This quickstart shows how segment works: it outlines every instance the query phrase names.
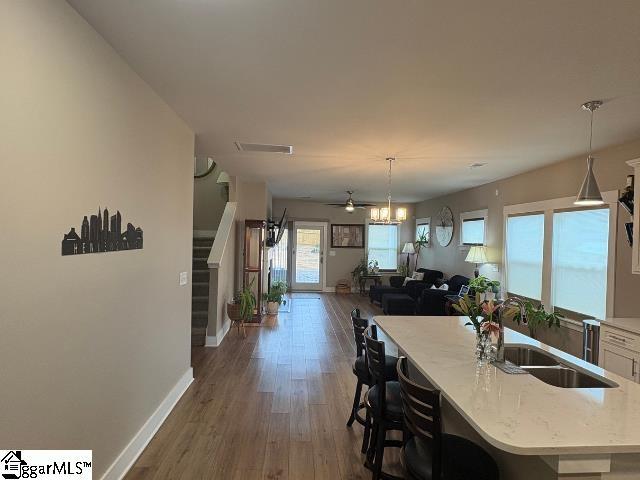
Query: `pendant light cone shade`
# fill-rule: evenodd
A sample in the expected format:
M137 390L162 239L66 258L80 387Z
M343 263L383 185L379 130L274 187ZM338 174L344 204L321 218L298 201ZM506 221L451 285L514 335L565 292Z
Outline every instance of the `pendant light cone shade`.
M580 206L591 206L602 205L604 202L593 171L593 166L594 158L592 154L593 123L594 113L604 103L600 100L592 100L582 105L582 109L590 112L590 123L589 146L589 151L587 159L587 171L586 175L574 204Z
M587 172L577 197L574 203L576 205L587 206L602 205L604 202L593 171L593 157L589 156L587 160Z

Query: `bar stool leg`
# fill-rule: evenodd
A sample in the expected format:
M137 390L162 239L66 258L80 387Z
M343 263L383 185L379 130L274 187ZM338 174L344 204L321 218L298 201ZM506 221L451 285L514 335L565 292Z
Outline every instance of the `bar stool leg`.
M361 449L361 453L364 454L368 453L370 436L371 432L371 417L369 412L367 408L367 410L365 419L365 423L363 437L363 441Z
M361 394L363 385L361 381L358 380L354 397L354 400L352 409L351 414L349 418L347 423L347 427L351 427L355 420L360 403Z
M381 476L383 459L385 443L386 433L386 429L383 421L375 422L379 424L377 428L377 436L375 440L375 445L374 462L373 469L372 480L379 480Z

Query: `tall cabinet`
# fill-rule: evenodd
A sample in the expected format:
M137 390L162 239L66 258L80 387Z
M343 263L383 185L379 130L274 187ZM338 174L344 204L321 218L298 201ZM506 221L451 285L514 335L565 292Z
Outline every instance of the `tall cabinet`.
M243 288L249 287L253 293L256 300L256 308L254 312L253 322L259 323L261 318L262 306L263 275L264 271L264 241L266 222L263 220L245 220L244 225L243 275Z
M640 186L636 186L634 193L634 203L633 226L632 264L632 273L636 274L640 274L640 194ZM633 168L636 181L640 180L640 158L631 160L626 163Z

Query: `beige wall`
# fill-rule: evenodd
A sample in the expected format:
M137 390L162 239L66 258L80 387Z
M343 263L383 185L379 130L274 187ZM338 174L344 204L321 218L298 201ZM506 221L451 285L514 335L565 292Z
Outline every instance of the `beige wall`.
M576 195L586 171L584 157L571 159L520 175L417 204L415 213L419 217L431 216L433 222L440 208L446 204L452 209L455 221L454 237L449 247L441 247L435 242L421 254L421 265L441 269L449 275L460 273L471 277L474 265L464 262L466 251L458 248L459 220L460 212L485 208L489 210L487 237L490 262L502 263L503 223L503 206ZM631 250L627 242L623 224L631 219L625 210L619 208L616 253L615 297L614 314L621 317L640 317L640 305L635 297L640 290L640 275L631 275ZM596 155L595 173L602 191L617 190L624 188L626 175L634 172L625 164L626 160L640 157L640 140L600 151ZM562 332L569 338L562 341L571 345L570 350L575 350L579 337L570 332ZM495 277L503 274L491 272L490 267L484 266L480 273Z
M242 274L243 268L244 236L244 220L266 220L269 206L270 194L265 182L247 180L240 177L232 177L232 181L230 185L230 201L237 202L236 221L236 269L237 273L236 278L236 290L242 287L243 278ZM266 273L262 281L266 282Z
M194 193L193 226L193 230L209 231L217 229L227 201L227 196L225 184L218 184L217 179L222 170L218 164L212 173L202 178L194 178Z
M57 0L26 1L8 0L0 3L0 57L2 61L0 100L0 202L1 207L0 252L0 366L0 444L4 448L47 449L93 449L94 478L100 478L190 366L190 286L178 286L179 272L191 269L193 134L186 126L67 3ZM80 227L83 216L96 211L99 206L122 211L123 220L144 228L144 250L61 257L61 239L71 226Z
M342 208L328 206L322 203L292 199L283 199L273 198L273 217L279 219L286 207L289 220L297 220L320 221L328 222L330 228L331 223L344 224L364 224L368 214L369 209L357 209L352 213L348 213ZM325 255L326 263L326 287L334 287L338 280L343 279L351 280L351 272L357 264L366 254L366 249L338 248L330 249L330 232L328 232L328 250L335 252L335 256ZM402 224L400 234L400 248L408 241L412 241L415 230L414 204L398 205L408 208L408 220ZM398 262L404 262L407 257L403 254Z

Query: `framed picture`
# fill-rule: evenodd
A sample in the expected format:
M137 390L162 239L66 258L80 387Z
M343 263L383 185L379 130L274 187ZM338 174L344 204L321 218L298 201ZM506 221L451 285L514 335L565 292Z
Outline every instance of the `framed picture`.
M331 248L364 248L364 224L331 224Z

